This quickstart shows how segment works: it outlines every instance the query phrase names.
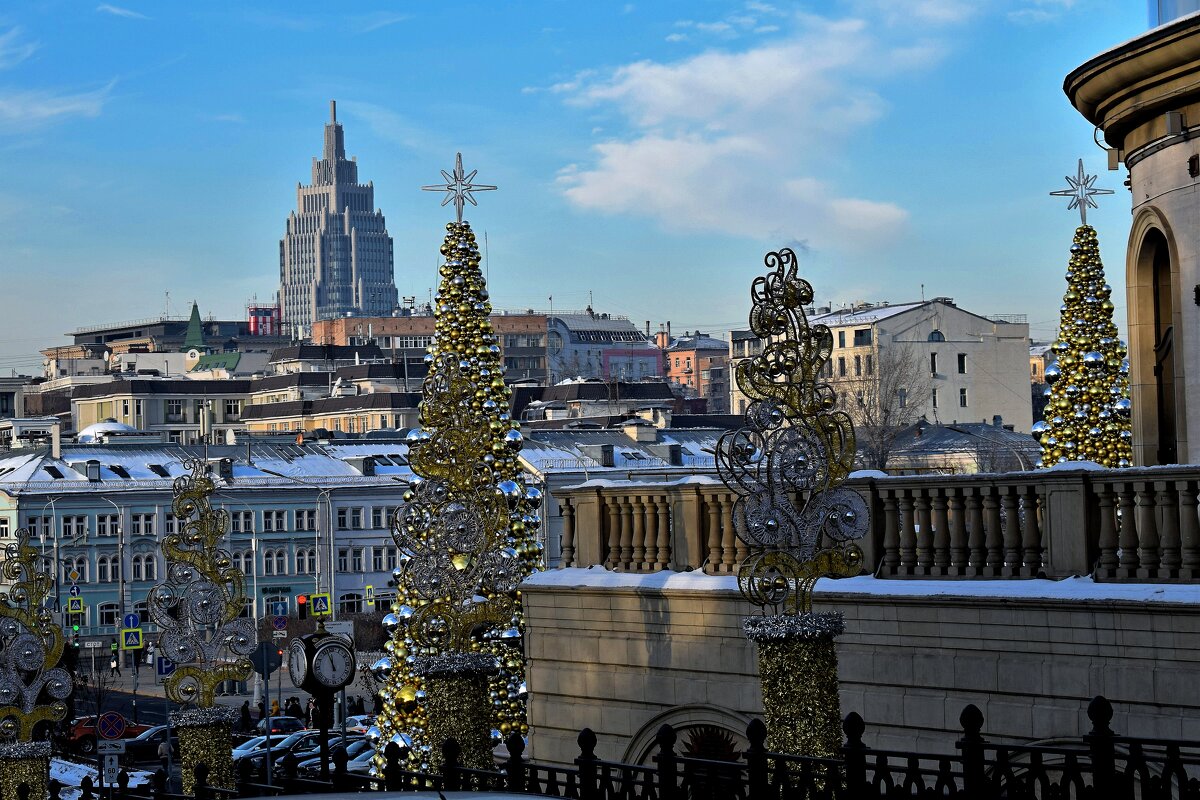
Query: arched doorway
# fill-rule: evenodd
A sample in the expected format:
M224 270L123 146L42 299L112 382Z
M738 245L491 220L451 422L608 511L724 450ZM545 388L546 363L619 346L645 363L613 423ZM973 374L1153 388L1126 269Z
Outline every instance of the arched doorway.
M1177 319L1180 310L1177 269L1169 229L1159 215L1148 210L1136 220L1131 237L1131 257L1128 263L1131 390L1134 413L1133 428L1136 464L1144 465L1177 463L1189 455L1181 449L1185 442L1183 398L1183 374L1177 341Z

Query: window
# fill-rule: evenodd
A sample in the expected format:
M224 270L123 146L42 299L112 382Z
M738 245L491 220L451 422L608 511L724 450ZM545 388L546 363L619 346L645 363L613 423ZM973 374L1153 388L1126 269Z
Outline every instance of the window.
M398 558L398 549L394 547L388 547L386 550L386 563L385 568L390 571L396 569Z
M348 593L340 596L339 603L342 613L362 613L362 595L355 593Z
M383 548L379 546L372 547L372 570L375 572L379 572L383 571Z
M295 572L298 574L313 574L316 570L316 557L315 550L307 549L298 549L295 554Z
M167 421L172 422L177 422L182 421L183 415L184 401L181 399L168 399L165 403L165 412Z
M947 340L940 330L935 329L929 334L927 338L929 342L944 342Z
M348 572L349 568L349 551L346 549L338 549L338 571L343 572Z
M372 508L372 529L386 529L390 528L396 509L392 507L383 506Z
M264 601L266 608L274 610L277 604L283 604L283 608L285 612L290 612L291 599L288 596L274 595L266 597Z
M231 512L231 531L248 533L254 531L254 516L252 511L247 510Z
M838 357L838 373L839 377L846 377L846 361L844 357Z
M295 511L296 523L296 530L301 531L316 531L316 511L313 509L299 509Z
M854 373L856 377L862 375L862 361L861 356L855 354L854 359Z
M966 363L967 355L964 353L958 353L957 356L957 368L959 374L966 374Z
M284 510L268 510L263 512L263 528L264 532L277 532L286 530L286 520L287 512Z
M226 399L224 405L224 416L227 418L235 418L239 416L243 402L239 399Z
M256 574L254 559L252 551L235 551L232 555L235 568L247 575L252 575Z
M115 581L116 576L115 565L110 557L106 556L99 556L97 559L97 581L103 583Z
M87 518L84 516L64 516L62 520L62 535L66 538L72 538L81 537L86 534L87 526Z
M181 520L172 513L167 513L165 516L165 533L169 535L181 532L183 529Z
M116 603L103 603L98 606L99 622L100 626L115 626L117 622L118 606Z
M362 508L339 508L337 511L337 526L339 530L358 530L362 529L362 522L363 512Z
M873 356L869 354L865 356L865 362L866 374L869 376L873 375Z
M965 388L959 388L959 405L964 408L968 406L968 390Z
M8 518L0 518L0 538L8 538L10 534L10 524Z
M114 536L119 534L119 517L115 514L101 514L97 516L97 536Z
M31 537L38 537L44 539L50 535L52 521L50 516L36 515L27 517L26 526L30 533Z
M79 556L73 559L67 559L65 565L68 579L74 582L79 582L86 583L89 579L89 562L87 556ZM71 579L70 575L72 571L78 572L78 577L75 579Z
M352 571L356 573L360 573L364 571L364 552L362 548L354 548L352 552Z
M936 388L931 390L931 396L932 406L934 409L938 408L938 391Z
M136 555L131 558L131 566L132 580L137 581L144 580L144 566L143 556Z
M155 532L154 529L155 515L152 513L131 514L131 527L133 535L144 535L153 536Z
M263 554L263 575L275 575L275 550L265 550Z
M861 329L856 329L853 333L853 343L855 347L866 346L870 345L872 342L872 330L869 328L865 328Z
M845 331L838 331L838 348L846 348L846 338Z
M935 374L938 372L937 353L933 351L930 355L930 370L931 374Z
M897 390L898 403L900 408L906 407L907 403L907 388L901 388Z

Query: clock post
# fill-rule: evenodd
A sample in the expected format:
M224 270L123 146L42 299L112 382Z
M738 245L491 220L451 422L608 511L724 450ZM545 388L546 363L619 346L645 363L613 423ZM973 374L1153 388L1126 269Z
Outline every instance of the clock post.
M289 674L294 686L309 693L315 700L316 721L319 732L321 776L323 780L329 779L329 761L328 738L333 716L332 711L335 694L346 687L353 679L356 665L354 648L346 639L326 631L323 622L319 622L317 632L292 640L289 652Z

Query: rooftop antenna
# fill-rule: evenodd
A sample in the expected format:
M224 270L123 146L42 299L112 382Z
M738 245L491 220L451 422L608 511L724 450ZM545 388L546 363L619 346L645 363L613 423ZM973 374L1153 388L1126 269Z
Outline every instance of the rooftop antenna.
M164 317L168 317L170 314L169 308L170 300L169 291L165 291L164 312Z
M921 301L925 303L925 294L924 285L923 282L920 286L921 290Z

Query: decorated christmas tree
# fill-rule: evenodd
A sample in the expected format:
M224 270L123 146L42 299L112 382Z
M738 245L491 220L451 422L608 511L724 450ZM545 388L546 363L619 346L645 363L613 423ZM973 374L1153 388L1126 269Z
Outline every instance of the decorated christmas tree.
M1071 188L1051 193L1072 198L1069 208L1081 210L1081 225L1076 229L1067 274L1068 287L1062 304L1058 339L1052 347L1056 360L1045 369L1048 399L1043 418L1032 427L1042 446L1041 467L1072 461L1091 461L1111 468L1131 465L1131 441L1127 351L1113 320L1112 289L1106 282L1095 229L1086 223L1086 208L1097 207L1091 196L1113 192L1093 187L1095 176L1085 175L1081 159L1076 177L1066 177Z
M440 744L451 736L463 747L462 763L488 768L495 740L527 733L519 583L541 565L541 548L536 539L540 491L525 485L518 455L523 443L518 424L509 417L510 397L499 347L489 319L491 309L475 236L462 214L463 201L474 203L471 191L494 188L470 184L475 173L463 174L460 154L453 174L442 172L448 183L439 187L456 206L458 220L447 225L436 305L435 339L426 358L429 367L420 408L420 428L409 436L409 461L417 478L405 496L406 506L395 521L393 534L402 552L396 572L397 600L384 622L393 635L374 671L386 680L382 713L372 734L377 740L379 768L389 742L409 748L409 764L425 770L440 767Z

